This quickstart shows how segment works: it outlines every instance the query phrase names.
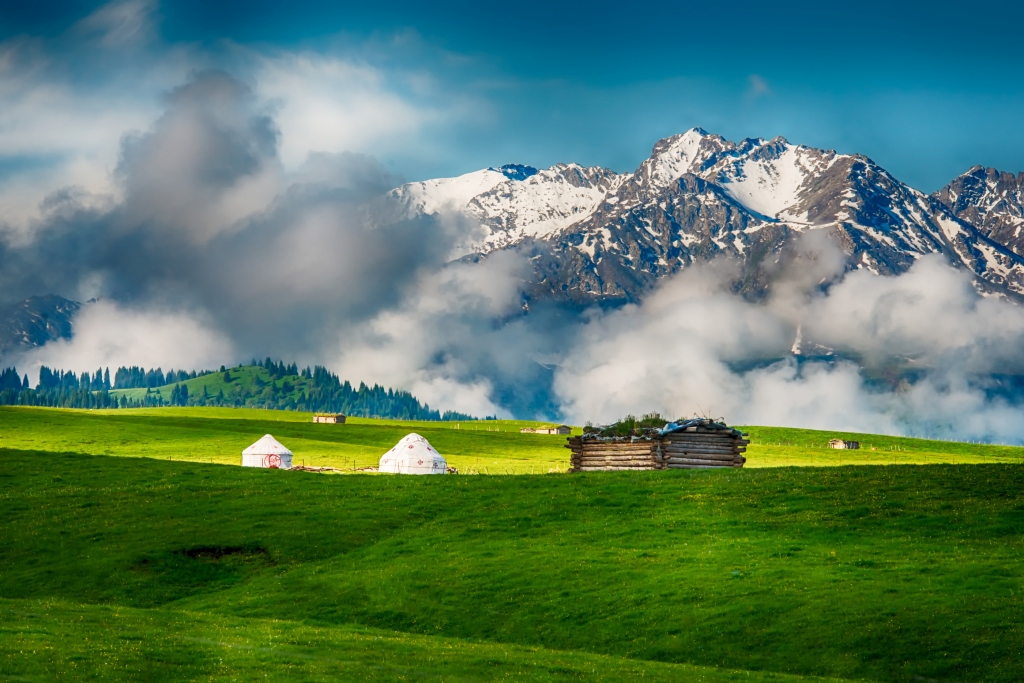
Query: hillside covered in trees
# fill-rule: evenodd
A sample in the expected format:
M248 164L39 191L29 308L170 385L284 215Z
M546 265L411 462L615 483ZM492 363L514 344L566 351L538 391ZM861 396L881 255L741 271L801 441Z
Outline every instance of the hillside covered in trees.
M109 368L79 374L41 367L38 385L31 387L27 374L22 377L14 367L0 371L0 405L24 405L75 408L120 408L178 406L244 407L315 412L338 412L353 416L417 420L470 420L472 416L452 411L441 412L419 401L409 392L360 383L356 388L322 366L300 369L293 363L289 365L268 358L262 362L214 371L197 371L171 370L165 373L159 368L120 367L114 373L112 382Z

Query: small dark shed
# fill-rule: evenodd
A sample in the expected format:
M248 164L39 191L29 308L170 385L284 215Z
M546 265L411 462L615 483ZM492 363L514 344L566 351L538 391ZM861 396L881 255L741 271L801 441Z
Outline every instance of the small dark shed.
M316 423L343 424L346 422L346 416L343 414L315 414L313 422Z

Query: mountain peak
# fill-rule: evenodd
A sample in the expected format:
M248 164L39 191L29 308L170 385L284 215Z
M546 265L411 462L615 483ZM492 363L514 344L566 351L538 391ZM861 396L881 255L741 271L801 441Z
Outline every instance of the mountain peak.
M501 173L512 180L522 181L538 173L538 169L533 167L520 164L507 164L496 168L490 169Z
M903 184L867 157L793 144L782 136L731 141L697 127L657 141L650 155L633 174L618 174L606 169L561 163L542 170L514 163L458 177L415 183L393 191L409 214L459 211L481 227L453 249L455 256L540 244L537 290L558 298L637 297L658 279L695 262L724 254L747 260L747 266L757 272L764 254L777 254L796 233L822 229L839 236L855 267L879 274L901 273L922 254L941 253L971 269L979 286L1024 296L1024 259L1012 252L1024 255L1024 180L978 166L956 180L943 194L930 197ZM763 285L762 274L749 281L755 290Z
M975 165L931 196L943 204L959 218L979 229L985 236L1007 247L1019 255L1024 255L1024 182L1024 172L1017 176L994 168Z

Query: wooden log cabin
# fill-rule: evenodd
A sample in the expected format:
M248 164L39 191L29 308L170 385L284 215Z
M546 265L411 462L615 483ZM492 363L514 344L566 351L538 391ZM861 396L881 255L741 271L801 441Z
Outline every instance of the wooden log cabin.
M632 436L605 436L599 431L588 432L581 436L569 438L566 447L571 450L571 472L633 470L741 468L747 459L743 455L749 442L743 433L722 423L704 419L696 419L668 424L663 429L648 429Z
M313 422L316 423L339 424L344 424L346 421L346 417L344 414L324 413L318 413L314 415Z

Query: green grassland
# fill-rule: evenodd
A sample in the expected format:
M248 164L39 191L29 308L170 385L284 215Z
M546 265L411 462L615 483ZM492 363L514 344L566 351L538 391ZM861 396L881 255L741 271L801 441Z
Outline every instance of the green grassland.
M566 680L793 681L815 676L868 681L1017 681L1024 677L1024 580L1019 569L1024 539L1024 468L1017 465L880 466L454 477L326 476L160 459L92 456L64 447L58 450L0 449L0 520L0 676L16 680ZM143 443L186 428L162 427L151 415L70 415L63 429L130 429L131 417L144 426L127 437ZM456 438L503 439L503 432L449 432ZM6 446L13 411L4 411L0 423ZM305 429L290 417L260 424ZM209 419L231 429L236 420L226 415Z
M945 464L1024 463L1024 448L1016 446L977 444L892 436L773 427L751 427L741 428L747 432L752 443L748 448L748 467L921 464ZM838 450L828 448L828 441L833 438L860 441L860 448L856 450Z
M299 375L291 375L276 379L263 367L251 365L229 368L230 381L226 383L222 372L214 372L178 383L188 387L189 395L201 395L204 389L211 397L221 392L228 394L236 386L250 387L258 381L264 386L272 386L280 391L287 385L291 390L282 394L287 398L297 399L303 391L307 392L312 388L313 381ZM147 388L134 388L132 389L114 389L109 392L114 396L124 395L135 400L142 400L147 394ZM172 383L161 387L156 387L148 390L151 395L160 395L166 402L171 400L171 392L176 384Z
M227 408L164 408L96 411L11 407L0 407L0 447L124 456L142 456L176 460L240 465L242 450L266 433L271 433L294 452L294 463L348 469L376 466L381 455L412 430L424 435L459 471L487 474L540 473L565 470L568 466L568 452L564 447L566 437L519 433L520 427L539 424L506 421L422 422L352 418L345 424L313 424L311 413Z
M312 413L226 408L163 408L97 411L12 407L0 407L0 447L106 455L139 456L223 464L240 464L242 450L265 433L271 433L293 451L296 464L336 467L347 470L376 466L380 456L411 430L424 435L460 472L488 474L537 474L567 470L569 453L563 436L519 433L520 428L543 423L511 421L422 422L352 418L344 425L312 424ZM747 467L850 465L1024 463L1024 448L767 427L744 427L750 438ZM856 451L837 451L826 447L832 436L861 440L862 448Z
M235 681L239 680L328 681L620 681L629 680L723 683L836 681L840 679L766 674L691 665L633 660L628 658L414 634L349 625L317 625L288 620L245 618L172 609L138 609L115 606L81 605L49 600L0 600L0 675L13 680L170 680Z

